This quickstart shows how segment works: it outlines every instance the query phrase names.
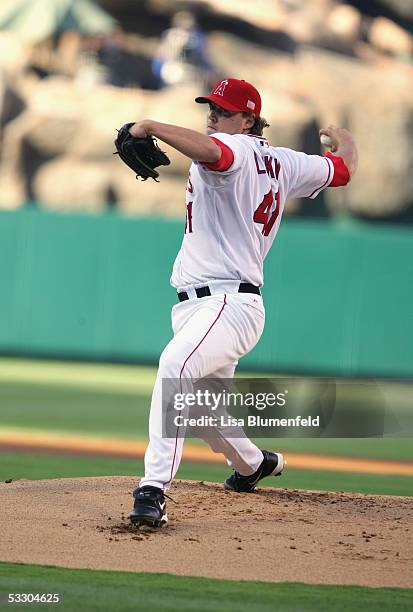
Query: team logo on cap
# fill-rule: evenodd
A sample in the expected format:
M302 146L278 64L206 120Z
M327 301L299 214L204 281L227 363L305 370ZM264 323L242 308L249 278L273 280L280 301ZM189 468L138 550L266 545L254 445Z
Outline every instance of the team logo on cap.
M255 104L252 100L248 100L246 105L248 109L254 110L255 108Z
M222 80L213 93L213 95L216 95L223 96L224 94L225 89L228 84L228 80Z

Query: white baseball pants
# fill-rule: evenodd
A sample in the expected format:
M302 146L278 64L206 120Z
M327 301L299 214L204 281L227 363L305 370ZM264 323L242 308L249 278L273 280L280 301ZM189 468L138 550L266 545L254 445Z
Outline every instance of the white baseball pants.
M180 379L185 385L186 393L191 380L206 378L232 378L239 359L256 345L264 328L265 312L261 295L235 292L240 284L231 282L224 285L218 282L210 283L211 297L195 298L195 290L186 288L190 299L176 304L172 309L172 324L174 336L162 353L151 402L149 425L149 443L145 455L145 475L139 486L149 485L168 490L181 462L184 439L182 432L174 438L162 437L162 379ZM261 450L248 439L241 427L214 428L213 438L206 433L205 438L214 452L224 454L229 466L244 475L250 475L257 470L263 459Z

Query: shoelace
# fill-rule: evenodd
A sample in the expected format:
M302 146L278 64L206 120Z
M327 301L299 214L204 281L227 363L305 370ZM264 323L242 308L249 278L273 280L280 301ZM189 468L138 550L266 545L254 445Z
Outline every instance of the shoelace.
M152 491L143 491L138 494L144 497L150 497L153 495ZM179 502L176 502L173 498L162 491L160 492L164 495L163 496L170 500L174 503L176 504Z
M165 497L170 500L174 503L176 504L179 502L176 502L173 498L168 495L164 493L164 497Z

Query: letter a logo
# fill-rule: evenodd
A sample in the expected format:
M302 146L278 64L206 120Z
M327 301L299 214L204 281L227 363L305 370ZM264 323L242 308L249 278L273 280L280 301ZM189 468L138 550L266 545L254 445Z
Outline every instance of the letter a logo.
M228 84L228 80L222 80L213 93L215 95L223 96L224 94L225 89Z

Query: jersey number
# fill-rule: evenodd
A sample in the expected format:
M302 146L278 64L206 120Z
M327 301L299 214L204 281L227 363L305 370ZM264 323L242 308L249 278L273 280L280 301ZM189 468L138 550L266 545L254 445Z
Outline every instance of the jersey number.
M264 197L264 198L256 210L253 217L254 222L263 225L262 233L264 236L268 236L280 212L280 196L278 191L275 197L271 189ZM271 212L271 208L274 202L274 198L276 203L275 209Z
M186 209L186 217L185 230L184 232L185 234L194 232L193 231L192 226L192 206L193 202L192 201L187 204Z

